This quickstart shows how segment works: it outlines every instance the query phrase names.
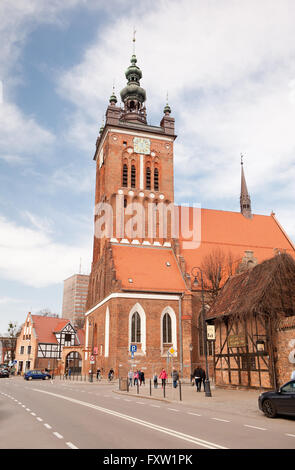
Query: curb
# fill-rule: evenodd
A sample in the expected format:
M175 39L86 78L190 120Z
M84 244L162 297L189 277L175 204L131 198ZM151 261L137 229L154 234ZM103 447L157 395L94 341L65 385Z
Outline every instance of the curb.
M135 394L128 392L113 390L112 392L117 394L122 395L139 398L147 399L164 402L169 403L173 403L176 401L172 401L165 398L157 398L152 396L146 395Z

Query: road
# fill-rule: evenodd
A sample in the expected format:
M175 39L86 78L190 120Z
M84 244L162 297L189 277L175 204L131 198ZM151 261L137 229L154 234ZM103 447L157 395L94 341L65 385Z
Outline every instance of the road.
M117 384L103 384L71 383L57 380L53 381L42 381L36 380L28 382L19 377L13 377L8 379L0 379L0 449L7 449L275 449L295 449L295 420L280 418L272 420L260 415L248 417L218 409L205 409L201 407L192 407L178 403L170 403L137 397L133 397L115 393Z

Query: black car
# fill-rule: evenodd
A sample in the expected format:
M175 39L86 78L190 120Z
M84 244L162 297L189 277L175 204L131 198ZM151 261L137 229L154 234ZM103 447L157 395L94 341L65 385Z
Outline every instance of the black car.
M279 391L268 391L260 394L258 401L259 408L268 418L273 418L280 414L283 415L295 416L295 380L292 380L280 387Z
M6 369L0 369L0 378L5 378L9 377L9 371Z

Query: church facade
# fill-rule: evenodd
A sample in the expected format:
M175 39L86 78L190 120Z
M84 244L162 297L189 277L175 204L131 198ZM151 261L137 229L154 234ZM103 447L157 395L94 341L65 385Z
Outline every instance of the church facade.
M197 364L204 364L204 352L206 346L209 357L214 355L214 344L204 342L202 312L205 277L202 267L204 260L217 249L224 254L230 254L233 269L245 269L273 256L275 250L285 251L294 256L294 247L273 214L266 216L252 214L251 203L242 166L240 212L233 212L178 206L174 203L174 159L175 123L167 102L159 126L147 124L145 102L147 92L139 85L142 74L134 54L126 73L127 85L121 92L122 107L118 106L114 91L107 106L105 125L101 127L95 150L96 178L93 257L86 308L85 345L83 364L84 371L102 369L106 372L113 367L116 376L126 376L129 369L142 369L149 378L155 372L159 373L163 367L170 372L175 365L183 377L188 377Z

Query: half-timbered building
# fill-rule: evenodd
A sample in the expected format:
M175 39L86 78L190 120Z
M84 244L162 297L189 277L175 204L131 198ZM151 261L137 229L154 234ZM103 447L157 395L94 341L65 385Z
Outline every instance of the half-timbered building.
M215 324L215 333L214 370L216 384L238 387L275 388L289 380L293 369L295 360L294 353L295 318L295 263L292 257L283 253L261 263L254 267L234 276L227 281L207 316L207 322Z
M84 336L82 331L75 329L70 320L53 317L37 315L32 315L29 313L24 324L20 335L17 342L16 350L17 370L21 373L34 368L60 371L65 369L66 365L62 363L62 356L63 350L66 346L70 354L72 348L83 346L83 340ZM82 358L80 358L80 363L77 367L81 369L81 362Z

